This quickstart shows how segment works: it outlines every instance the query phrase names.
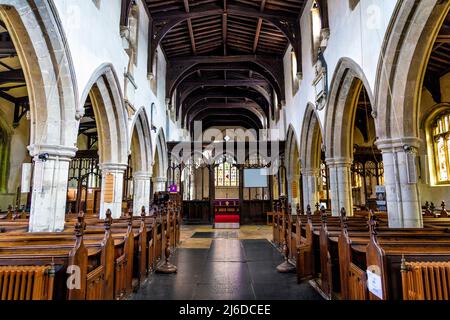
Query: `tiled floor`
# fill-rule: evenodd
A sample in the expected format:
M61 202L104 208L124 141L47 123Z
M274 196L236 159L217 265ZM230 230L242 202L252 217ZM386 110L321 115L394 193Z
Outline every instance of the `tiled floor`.
M322 299L308 283L297 284L295 274L281 274L276 271L276 266L284 260L280 254L269 241L271 237L271 228L265 226L261 227L251 226L236 230L214 230L209 227L197 227L183 226L182 235L182 243L170 261L179 267L177 274L170 275L154 274L149 280L132 298L138 300L242 300L277 300ZM196 233L216 232L209 238L191 238Z

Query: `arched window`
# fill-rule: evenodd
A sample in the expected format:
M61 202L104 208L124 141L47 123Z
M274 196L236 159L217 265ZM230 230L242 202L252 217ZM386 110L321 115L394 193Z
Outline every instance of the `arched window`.
M228 158L223 158L218 160L218 164L215 169L215 187L237 187L239 184L239 179L238 174L237 167L233 165L234 161Z
M446 183L444 184L450 183L450 111L447 110L446 112L437 116L433 122L432 127L432 133L434 157L436 172L437 183L440 184Z

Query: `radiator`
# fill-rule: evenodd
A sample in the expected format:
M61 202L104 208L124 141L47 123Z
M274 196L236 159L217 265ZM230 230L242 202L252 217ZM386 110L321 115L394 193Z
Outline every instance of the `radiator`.
M54 267L50 266L0 266L0 300L52 300L54 285L54 276L55 272Z
M406 262L402 261L402 280L403 300L448 300L450 295L450 262Z

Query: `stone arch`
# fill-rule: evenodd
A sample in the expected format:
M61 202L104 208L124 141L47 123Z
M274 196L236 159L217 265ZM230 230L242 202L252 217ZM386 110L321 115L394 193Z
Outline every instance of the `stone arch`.
M302 163L303 199L304 211L308 205L313 209L315 205L319 202L319 189L320 169L323 140L322 129L314 104L308 102L303 120L300 141L300 155Z
M361 91L364 86L371 106L375 106L372 91L368 81L361 67L354 61L349 58L342 58L338 63L332 80L330 94L325 115L325 148L326 160L330 173L329 177L330 181L331 203L332 215L339 216L341 208L345 208L350 216L353 212L353 207L351 183L351 167L353 160L353 131L357 108L357 102Z
M385 181L387 206L390 227L423 227L417 162L416 158L421 146L420 121L421 90L432 48L441 27L449 11L450 5L449 1L431 0L421 1L398 1L386 32L379 60L375 85L376 105L380 107L377 113L376 125L378 134L377 147L382 150L385 167Z
M34 167L33 173L35 177L44 175L41 191L34 190L31 201L29 230L33 232L63 230L67 187L67 174L70 160L76 153L75 145L77 137L78 122L81 117L78 108L78 91L76 79L71 57L61 22L58 16L56 8L52 0L0 0L0 18L5 24L13 43L22 68L26 84L30 107L30 134L28 150L30 154L40 165ZM37 159L39 154L48 154L48 160L44 163Z
M130 143L129 144L130 148L130 152L132 155L132 166L134 171L143 172L147 172L151 173L152 167L153 157L152 138L151 140L150 122L144 107L143 107L138 110L135 116L132 123L131 128Z
M299 151L297 135L292 125L289 125L287 134L286 143L286 165L288 177L292 177L292 175L295 175L299 171L295 169L298 168Z
M302 160L302 168L309 169L319 169L320 165L320 156L322 148L323 140L323 130L319 118L315 109L314 104L308 102L303 120L300 141L300 156Z
M299 150L298 143L297 135L292 125L290 125L288 129L286 141L286 146L285 155L287 187L288 189L287 194L289 201L293 203L294 207L299 201L299 190L300 168Z
M386 33L379 61L375 86L376 98L376 105L381 107L377 112L377 125L379 133L379 142L381 145L385 139L395 139L400 146L407 144L417 147L419 143L419 109L421 97L421 88L432 47L450 7L450 3L446 1L434 0L425 0L423 1L399 1L395 9Z
M76 99L78 91L70 54L66 41L62 26L52 1L38 0L34 1L20 0L0 0L0 17L4 22L10 34L22 66L27 86L30 103L30 144L29 149L32 156L46 152L52 155L57 154L71 158L75 153L74 145L77 135L77 121L79 117L77 110L78 104Z
M117 76L111 64L102 64L93 73L84 90L80 100L83 106L89 94L91 99L96 119L96 124L98 129L99 147L99 160L102 165L109 164L127 165L128 159L129 142L128 123L128 116L124 106L122 94Z
M356 62L349 58L341 58L337 65L331 84L331 88L325 116L325 135L324 139L326 148L326 159L338 159L346 161L352 157L353 123L354 121L356 108L355 103L362 86L366 89L371 105L375 108L374 100L371 88L362 68Z
M82 105L84 105L88 95L92 104L95 118L98 136L98 146L99 164L102 171L102 181L100 207L100 218L104 217L107 209L111 210L113 218L119 218L122 213L123 180L128 163L129 138L128 123L128 116L124 104L119 82L113 67L111 64L103 64L95 70L87 84L81 98ZM112 187L114 190L113 195L106 197L105 190Z
M167 181L167 171L169 166L168 159L168 154L166 141L164 132L162 128L161 128L158 133L157 137L156 146L155 152L153 156L154 157L153 166L153 189L155 192L160 191L165 191L165 185Z
M133 213L135 216L139 216L143 207L148 211L150 203L151 191L152 161L152 142L149 121L144 107L139 109L133 121L130 145L131 153L131 163L133 171Z

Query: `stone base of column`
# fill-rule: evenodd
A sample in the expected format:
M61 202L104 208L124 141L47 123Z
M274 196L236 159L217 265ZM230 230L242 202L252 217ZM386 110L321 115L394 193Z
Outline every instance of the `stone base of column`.
M29 232L59 232L64 230L67 195L68 175L70 161L75 155L77 149L60 146L38 146L34 145L29 147L30 153L34 158L33 185L30 215L29 228ZM39 159L39 155L44 155L48 158L44 160Z
M405 137L401 139L383 139L376 142L377 147L382 151L384 168L384 179L386 191L386 199L389 223L389 227L398 228L419 228L423 227L423 223L418 184L418 178L416 162L416 151L420 144L420 139L412 137L410 138Z
M139 172L133 173L133 216L140 216L141 214L142 207L144 207L146 212L149 212L150 197L151 185L151 173Z

